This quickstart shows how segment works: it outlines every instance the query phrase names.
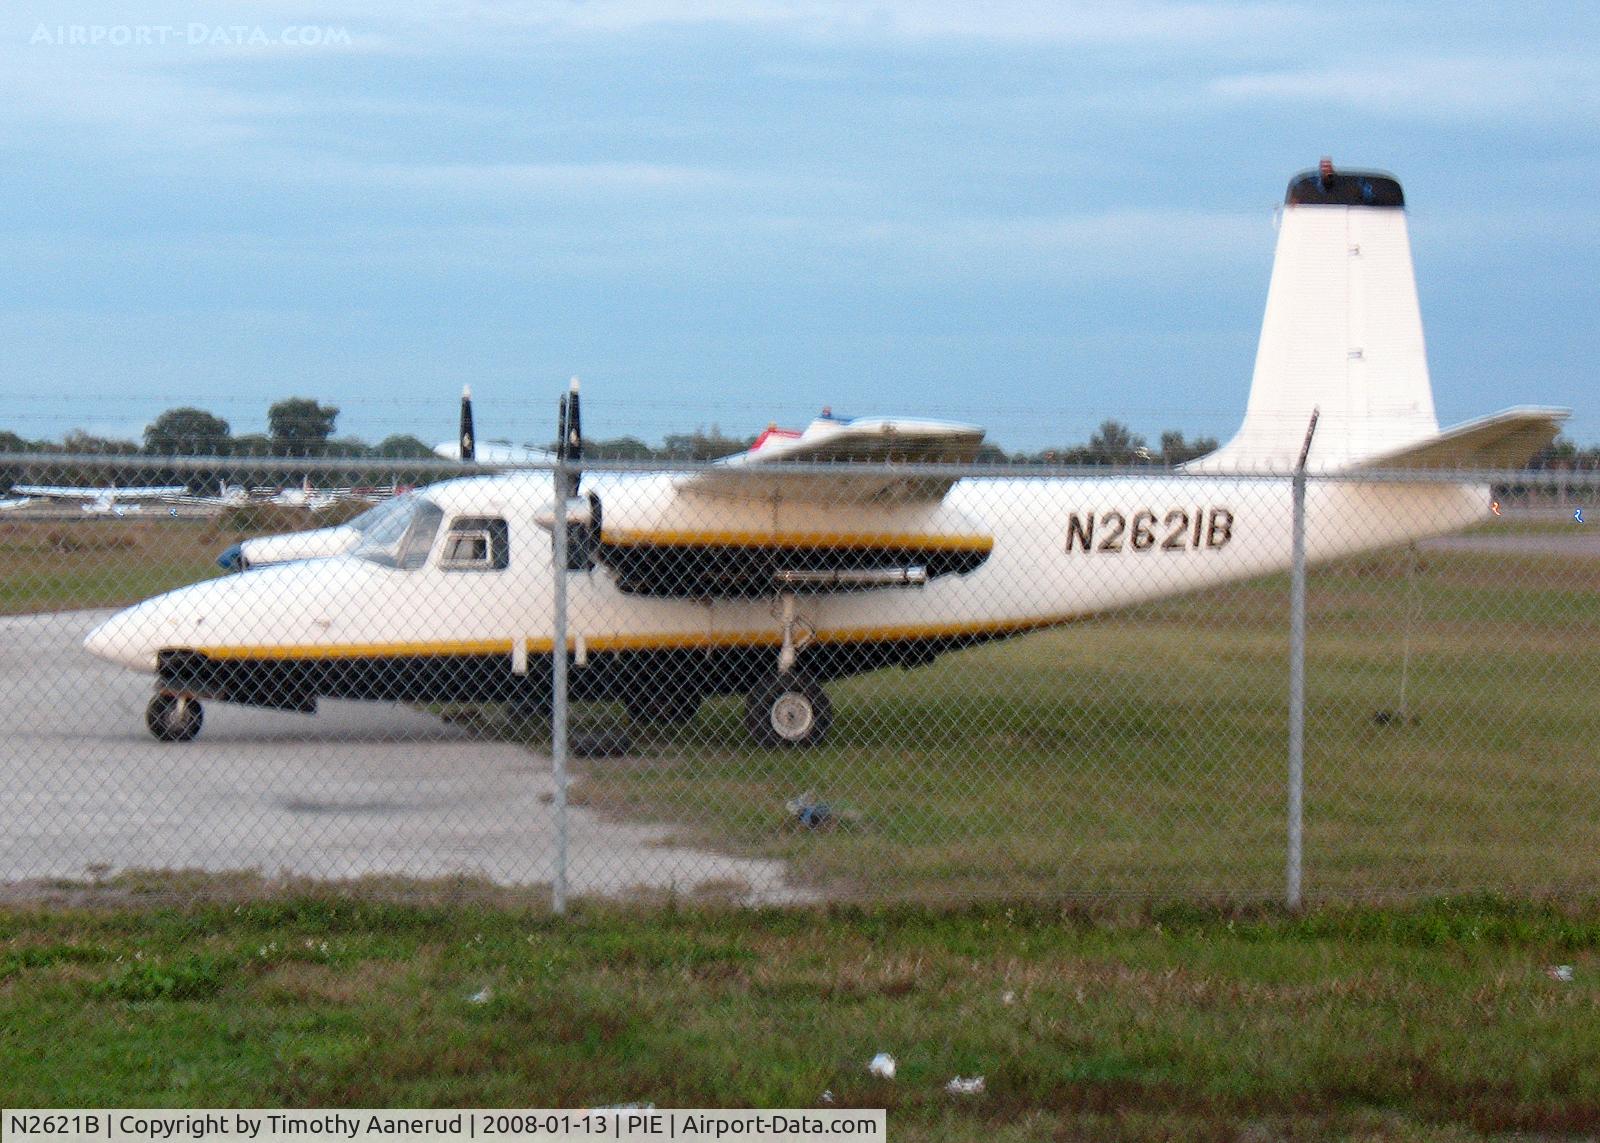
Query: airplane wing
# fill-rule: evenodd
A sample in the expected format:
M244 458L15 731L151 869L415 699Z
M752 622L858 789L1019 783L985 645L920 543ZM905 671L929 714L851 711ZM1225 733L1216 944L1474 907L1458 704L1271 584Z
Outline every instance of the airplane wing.
M880 418L838 420L824 417L815 421L801 434L769 429L748 452L729 458L711 469L682 478L677 488L689 494L748 500L854 504L932 502L941 501L957 478L949 476L928 477L907 473L818 472L797 466L833 463L968 463L976 458L985 431L977 426L940 421Z
M1355 470L1427 470L1519 468L1555 438L1571 410L1556 408L1523 406L1510 409L1462 423L1419 443L1365 458L1351 468Z
M621 590L634 593L705 598L750 597L781 591L824 592L916 587L942 575L968 573L988 559L995 542L988 526L953 507L944 497L958 477L917 475L916 463L962 463L974 460L984 432L979 427L945 422L877 418L846 421L824 415L801 433L770 428L749 451L677 480L663 499L646 484L636 500L615 487L577 506L568 520L595 529L592 557L612 571ZM891 462L905 467L886 473L851 469L849 462Z

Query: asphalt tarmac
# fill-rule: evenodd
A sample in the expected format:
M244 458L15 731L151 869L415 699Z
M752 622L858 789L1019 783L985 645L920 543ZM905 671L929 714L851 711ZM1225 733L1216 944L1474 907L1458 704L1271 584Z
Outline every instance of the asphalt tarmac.
M1569 533L1534 533L1482 534L1437 537L1422 541L1418 545L1421 550L1474 552L1485 554L1563 556L1589 559L1600 557L1600 520L1593 526L1575 524Z
M380 874L430 878L473 873L510 886L550 882L557 843L549 759L515 744L480 739L417 710L394 704L325 702L315 717L206 703L204 732L194 742L164 745L148 735L142 719L152 680L92 658L81 648L82 637L106 613L72 612L0 618L0 837L0 883L49 878L81 879L129 869L248 870L334 879ZM611 822L575 806L569 810L569 888L576 895L671 889L689 896L704 890L752 901L804 899L806 892L785 884L783 863L734 858L668 845L669 828Z

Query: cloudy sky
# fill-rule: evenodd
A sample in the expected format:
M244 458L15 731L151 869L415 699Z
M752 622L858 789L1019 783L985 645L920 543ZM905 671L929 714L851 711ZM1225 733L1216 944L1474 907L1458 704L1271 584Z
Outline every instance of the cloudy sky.
M945 416L978 421L1012 448L1082 440L1102 418L1227 437L1242 412L1272 257L1274 211L1289 175L1319 160L1392 169L1405 184L1437 402L1446 423L1522 402L1572 405L1574 438L1600 441L1596 314L1600 306L1600 6L1564 4L1228 3L891 2L597 0L581 3L75 3L12 0L0 15L0 129L8 177L0 182L0 427L50 437L75 427L132 436L162 408L194 402L259 432L272 399L298 393L342 406L341 432L450 438L460 385L474 385L483 437L549 438L556 395L574 373L586 381L586 428L602 436L802 422L825 403L847 413Z

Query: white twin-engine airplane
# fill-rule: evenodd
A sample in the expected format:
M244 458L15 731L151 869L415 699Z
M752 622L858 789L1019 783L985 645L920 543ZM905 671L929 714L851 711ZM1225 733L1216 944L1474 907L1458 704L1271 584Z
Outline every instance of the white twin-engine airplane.
M320 698L548 703L553 663L553 529L564 520L571 697L623 700L636 719L687 720L707 695L745 693L748 729L761 744L803 746L822 740L831 719L823 682L892 665L911 667L966 646L1062 624L1081 616L1287 568L1291 557L1290 482L1249 477L1296 466L1354 478L1312 481L1308 494L1308 556L1317 561L1456 530L1488 515L1489 488L1448 471L1519 465L1555 436L1565 410L1520 407L1440 432L1435 417L1399 183L1385 174L1335 171L1327 161L1289 183L1246 416L1234 439L1178 476L960 479L949 470L828 471L787 461L963 461L975 456L982 430L937 422L821 419L801 434L771 435L751 451L694 473L590 475L581 493L575 471L553 502L551 474L526 472L445 480L387 504L321 558L279 563L170 592L114 615L85 639L91 653L157 677L146 724L161 740L189 740L201 729L203 698L311 712ZM577 392L563 400L562 456L581 460ZM1374 483L1353 477L1374 470L1441 470L1403 483Z

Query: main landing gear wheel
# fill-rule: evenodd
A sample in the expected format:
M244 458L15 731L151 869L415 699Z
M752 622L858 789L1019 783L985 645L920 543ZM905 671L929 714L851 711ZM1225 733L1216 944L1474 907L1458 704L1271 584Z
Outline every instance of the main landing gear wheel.
M831 724L832 714L830 701L820 686L802 675L787 673L771 679L751 691L747 698L746 729L761 745L771 747L783 746L801 748L815 746L823 740Z
M145 714L146 725L153 736L164 742L186 742L195 738L203 726L203 709L199 700L188 696L159 692L151 698Z

